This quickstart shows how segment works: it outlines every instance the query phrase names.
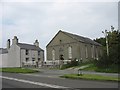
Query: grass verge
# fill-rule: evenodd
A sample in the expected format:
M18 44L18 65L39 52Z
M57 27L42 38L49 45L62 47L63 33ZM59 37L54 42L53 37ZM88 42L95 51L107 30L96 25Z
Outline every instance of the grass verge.
M15 73L34 73L39 71L36 70L28 69L24 68L0 68L1 73L2 72Z
M84 79L89 80L93 80L106 81L120 81L120 78L107 76L98 75L88 74L79 75L77 74L66 74L62 76L59 77L65 78L78 79Z
M120 69L119 71L118 67L114 66L110 66L109 68L99 68L94 65L94 64L90 64L92 65L88 65L90 66L85 68L82 70L91 71L101 72L110 73L120 73Z

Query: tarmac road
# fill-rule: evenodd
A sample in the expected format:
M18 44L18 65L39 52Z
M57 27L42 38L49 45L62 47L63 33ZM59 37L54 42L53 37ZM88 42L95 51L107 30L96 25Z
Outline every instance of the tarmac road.
M47 75L41 73L31 74L24 74L8 73L2 73L2 77L1 76L0 78L2 78L2 84L2 88L59 88L57 89L62 88L118 88L118 82L106 81L100 81L86 80L82 80L68 79L60 78L50 74L51 75L47 74Z

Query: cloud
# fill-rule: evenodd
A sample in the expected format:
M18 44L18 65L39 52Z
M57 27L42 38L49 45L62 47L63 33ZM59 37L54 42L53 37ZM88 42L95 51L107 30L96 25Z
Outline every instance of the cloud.
M60 29L70 32L78 34L83 36L92 38L92 39L103 36L101 32L102 30L107 29L109 30L111 25L115 26L115 28L118 28L118 22L117 24L118 18L118 6L117 2L70 2L61 2L54 0L56 1L50 2L20 2L22 3L14 2L3 2L2 6L2 10L0 9L2 12L2 16L0 16L0 19L2 19L2 23L0 25L2 24L2 28L0 32L0 35L2 32L2 43L3 47L6 47L6 42L8 38L12 39L14 35L18 36L18 37L20 40L20 42L30 43L32 44L37 38L40 42L40 45L44 50L46 46L53 37ZM1 40L1 36L0 38Z
M66 2L118 2L120 0L1 0L1 2L56 2L60 3L63 2L61 3Z

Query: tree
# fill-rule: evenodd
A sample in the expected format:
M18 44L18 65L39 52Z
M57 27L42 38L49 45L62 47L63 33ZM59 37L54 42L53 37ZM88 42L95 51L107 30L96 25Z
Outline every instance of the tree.
M100 59L100 60L96 62L96 65L103 67L102 66L104 67L105 66L109 67L107 66L114 65L119 65L120 63L120 52L119 54L120 48L120 31L119 30L111 29L113 30L109 31L107 36L108 40L109 44L108 42L109 50L109 56L107 56L106 49L105 38L98 38L93 41L95 41L101 44L102 46L103 44L103 50L104 48L103 52L103 55Z
M110 53L109 51L110 55L109 57L110 59L112 64L119 64L120 62L120 58L119 60L120 54L119 55L120 48L119 44L120 46L120 34L119 30L113 30L115 31L110 31L108 35L109 43L109 47Z
M98 38L94 39L94 41L99 43L104 46L106 46L106 39L102 37L100 38Z

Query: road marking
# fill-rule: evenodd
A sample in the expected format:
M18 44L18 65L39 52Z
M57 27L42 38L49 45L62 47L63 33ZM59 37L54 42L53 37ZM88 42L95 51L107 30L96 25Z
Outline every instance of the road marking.
M14 78L2 76L0 76L0 78L11 80L18 81L20 82L32 84L42 86L53 88L70 88L68 87L61 86L49 84L37 82L26 80Z

